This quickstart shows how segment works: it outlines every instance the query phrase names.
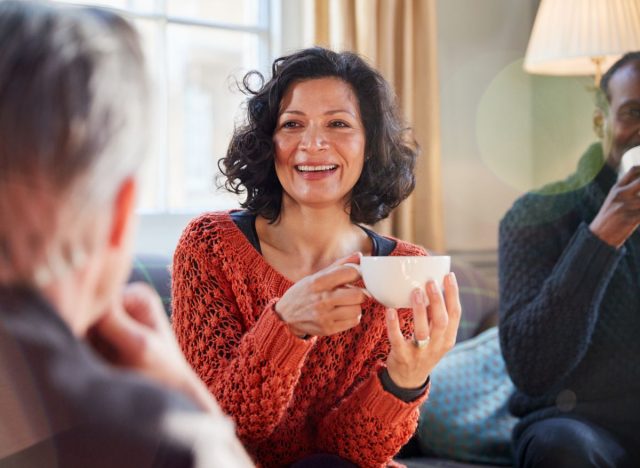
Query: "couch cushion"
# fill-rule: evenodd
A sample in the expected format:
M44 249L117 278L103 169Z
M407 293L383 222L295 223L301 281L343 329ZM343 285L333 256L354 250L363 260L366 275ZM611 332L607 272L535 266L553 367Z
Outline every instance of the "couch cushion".
M497 323L498 309L498 295L496 283L489 280L471 264L458 260L453 256L451 269L456 275L457 281L459 286L462 309L462 315L456 341L461 342L474 336Z
M424 453L431 453L441 457L470 462L496 464L511 464L511 432L516 420L508 412L507 401L515 389L506 371L499 345L497 329L494 327L471 339L459 344L445 356L432 372L429 398L422 407L417 434L417 439Z

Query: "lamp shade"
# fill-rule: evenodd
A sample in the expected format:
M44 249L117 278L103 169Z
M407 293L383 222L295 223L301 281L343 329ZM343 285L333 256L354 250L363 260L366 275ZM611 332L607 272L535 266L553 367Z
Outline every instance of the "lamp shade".
M640 50L640 0L542 0L539 7L525 57L524 69L531 73L554 75L596 75L596 66L592 59L602 60L602 71L606 69L625 52Z

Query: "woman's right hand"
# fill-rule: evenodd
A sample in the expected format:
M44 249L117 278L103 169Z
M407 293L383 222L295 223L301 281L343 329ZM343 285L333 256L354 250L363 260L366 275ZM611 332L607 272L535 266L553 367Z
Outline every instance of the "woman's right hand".
M287 323L292 333L298 337L315 336L328 336L347 330L359 324L362 313L361 305L366 299L365 293L359 288L348 286L359 279L360 275L356 268L344 264L351 263L359 263L360 255L356 253L338 260L328 267L302 279L292 286L275 305L275 310L282 320Z

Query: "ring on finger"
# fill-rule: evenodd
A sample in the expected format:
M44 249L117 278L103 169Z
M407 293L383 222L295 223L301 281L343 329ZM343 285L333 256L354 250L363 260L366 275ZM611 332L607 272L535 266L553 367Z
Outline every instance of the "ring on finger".
M420 349L426 347L429 343L432 337L428 336L424 339L419 340L414 335L413 340L413 345Z

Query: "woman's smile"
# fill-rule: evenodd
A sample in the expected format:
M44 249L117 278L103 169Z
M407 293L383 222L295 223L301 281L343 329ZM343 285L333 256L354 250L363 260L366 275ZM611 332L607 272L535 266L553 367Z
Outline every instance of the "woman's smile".
M350 85L338 78L330 77L296 82L289 87L282 100L281 109L273 139L275 147L275 168L285 196L300 204L342 204L360 177L364 160L365 134L357 99Z
M298 173L306 180L320 180L334 175L337 171L339 166L335 164L316 164L312 165L307 164L303 165L296 165L295 168Z

